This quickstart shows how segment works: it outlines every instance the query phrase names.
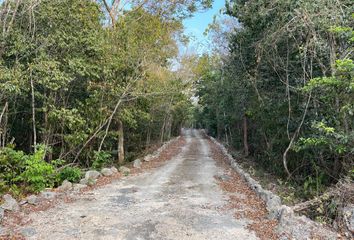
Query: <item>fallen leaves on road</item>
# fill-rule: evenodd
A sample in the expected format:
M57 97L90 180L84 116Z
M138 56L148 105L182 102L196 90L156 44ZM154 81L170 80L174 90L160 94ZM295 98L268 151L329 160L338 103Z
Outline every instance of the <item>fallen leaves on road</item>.
M151 169L156 168L162 165L167 161L178 155L185 143L186 142L184 137L181 137L176 140L170 143L167 148L164 149L158 156L153 158L148 162L142 161L141 169L137 168L133 168L131 162L128 166L133 169L131 169L131 173L133 174L137 174L145 171Z
M221 188L226 192L230 193L228 203L225 207L226 211L234 210L234 217L237 219L241 219L245 218L251 220L251 222L248 226L248 229L254 231L259 238L265 240L272 240L278 239L275 229L278 224L276 220L271 220L267 219L267 211L264 203L239 175L230 167L228 158L216 144L211 141L209 141L212 156L215 161L225 169L225 174L230 178L223 181L222 179L216 178Z

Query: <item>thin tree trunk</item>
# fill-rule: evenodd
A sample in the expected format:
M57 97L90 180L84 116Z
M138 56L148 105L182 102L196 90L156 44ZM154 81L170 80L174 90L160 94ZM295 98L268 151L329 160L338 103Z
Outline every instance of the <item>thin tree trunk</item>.
M229 141L227 129L227 125L224 124L224 128L225 136L226 144L229 145ZM224 122L226 122L226 115L225 111L223 112Z
M34 84L32 76L32 71L30 74L31 93L32 99L32 118L33 136L33 141L34 151L36 151L37 140L36 125L35 105L35 99Z
M300 132L301 129L308 111L309 104L311 100L311 91L310 94L308 98L304 113L301 121L297 129L293 135L287 148L283 154L283 165L286 172L288 176L288 178L291 178L291 174L288 168L287 159L287 155L293 145L294 142L296 138Z
M125 161L124 148L124 135L123 124L121 120L118 120L118 162L121 166Z
M224 129L225 133L225 136L226 144L229 145L229 139L226 125Z
M146 139L146 140L145 148L148 148L150 144L151 138L151 130L149 125L147 132Z
M162 144L165 138L165 133L167 130L168 125L167 127L167 125L169 120L170 114L170 108L172 104L173 100L173 96L170 100L168 107L165 114L164 119L163 125L161 129L161 133L160 140L161 144Z
M118 109L120 105L123 101L134 82L138 80L138 79L133 80L135 81L130 82L124 91L120 98L116 104L114 109L112 113L108 119L100 126L94 134L84 145L80 150L78 154L80 154L83 149L98 133L101 128L103 128L106 123L107 123L105 133L101 141L99 146L98 151L99 152L102 150L103 144L108 134L109 129L114 116L118 110ZM75 161L77 159L78 155L75 157Z
M8 103L7 100L2 111L0 115L0 126L2 122L2 119L5 113L8 106Z
M291 120L291 115L292 111L291 102L290 88L289 75L289 51L288 40L287 42L287 52L286 69L286 94L288 102L288 111L287 128L287 134L289 141L290 139L290 135L289 128Z
M13 12L12 17L9 23L6 32L7 30L7 33L10 31L14 21L17 14L17 13L21 0L17 0L16 3L15 8Z
M6 130L6 121L4 121L3 127L1 127L3 116L4 118L6 111L7 113L8 104L7 100L2 111L0 115L0 147L4 147L5 146Z
M7 111L5 113L4 122L3 127L4 125L3 139L2 144L3 142L3 147L5 147L6 143L7 136L7 132L8 118L9 110L7 106ZM13 139L10 141L12 142L15 140Z
M233 139L233 137L230 125L228 128L230 140L230 141L232 145Z
M160 138L160 143L162 144L164 140L164 136L166 121L166 115L164 118L163 124L161 129Z
M243 138L244 148L244 152L245 156L248 156L249 154L248 137L248 130L247 119L246 115L244 115L243 120Z
M168 140L171 139L172 126L172 122L173 120L171 115L170 114L168 118L167 131L167 136Z
M105 0L103 0L103 2L107 12L108 12L110 19L112 28L113 27L115 26L116 18L116 14L114 10L114 7L116 0L113 0L111 8L109 5L107 1Z

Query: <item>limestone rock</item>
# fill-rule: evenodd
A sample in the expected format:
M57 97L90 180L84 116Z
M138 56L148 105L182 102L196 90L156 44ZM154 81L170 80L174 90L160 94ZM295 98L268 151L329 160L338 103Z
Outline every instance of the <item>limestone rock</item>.
M135 161L134 159L133 166L135 168L141 168L141 164L142 164L140 159L136 159Z
M57 195L57 193L48 191L44 191L40 193L40 196L48 200L54 199Z
M27 197L26 200L28 204L35 205L39 204L39 199L38 197L34 195L31 195Z
M60 187L58 187L58 190L63 191L63 192L68 191L72 189L72 183L70 181L66 180L65 179Z
M88 183L88 179L84 178L82 179L81 179L79 183L82 185L87 185Z
M343 209L343 216L346 226L347 229L353 234L354 234L354 205L349 205Z
M90 179L85 178L83 179L81 179L80 182L81 185L92 186L96 184L97 180L98 179L88 178Z
M282 211L281 207L282 205L280 197L272 193L268 195L268 199L266 201L266 205L267 209L269 212L269 218L271 219L275 219L279 217L281 211Z
M97 179L91 179L93 178L87 180L87 184L88 186L92 186L96 184L97 183Z
M122 166L119 168L119 172L120 172L125 175L129 175L131 170L129 168Z
M226 182L231 180L231 177L225 174L221 175L220 174L219 178L221 181Z
M85 184L74 184L73 187L74 192L75 191L79 191L87 187L87 185Z
M33 228L24 228L20 230L20 233L24 236L28 238L33 236L37 234L36 230Z
M118 169L117 168L113 166L113 167L110 168L113 173L118 173Z
M3 217L4 219L4 210L1 206L0 209L0 222L1 224ZM1 234L1 230L0 232Z
M100 177L101 175L98 171L92 170L88 171L87 171L85 175L85 177L87 180L90 179L96 179Z
M109 176L113 175L113 171L109 168L104 168L101 170L101 174L105 176Z
M20 209L19 204L17 202L11 195L7 194L3 196L4 203L0 206L2 209L12 211L19 211Z
M144 161L148 162L152 160L153 158L154 157L150 154L144 157Z

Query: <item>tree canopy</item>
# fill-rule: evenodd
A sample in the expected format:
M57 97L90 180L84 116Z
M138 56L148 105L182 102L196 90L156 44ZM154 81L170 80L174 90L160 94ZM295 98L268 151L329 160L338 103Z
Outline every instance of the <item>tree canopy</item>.
M283 0L277 1L250 0L232 0L226 2L225 13L237 22L233 29L222 32L223 27L211 26L212 33L221 35L221 39L228 39L228 49L220 54L218 46L211 56L207 55L200 57L196 74L199 104L196 114L199 127L208 129L209 133L225 140L228 144L237 149L242 149L244 155L255 158L258 164L278 175L304 186L304 191L299 192L308 196L320 194L327 185L337 182L343 176L353 176L354 142L354 97L353 86L354 82L353 47L354 1L334 1L330 0L306 1Z
M121 164L132 159L146 149L179 134L179 129L190 117L190 95L185 90L187 86L175 71L171 71L171 60L177 56L178 52L177 42L183 31L182 20L196 12L210 7L211 1L106 1L72 0L57 1L47 0L17 0L15 1L2 1L0 8L0 20L2 28L0 38L0 192L9 191L17 192L19 186L23 184L36 191L54 184L60 184L59 180L48 178L58 169L73 165L77 167L96 168L113 163ZM36 172L26 173L26 169L36 165L40 169ZM42 180L30 181L40 177L36 175L42 175ZM10 175L6 173L11 168Z

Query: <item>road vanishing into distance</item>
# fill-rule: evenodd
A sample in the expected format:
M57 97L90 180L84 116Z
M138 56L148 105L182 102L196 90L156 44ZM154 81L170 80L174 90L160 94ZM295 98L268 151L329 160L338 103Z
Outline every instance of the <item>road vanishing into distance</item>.
M151 239L162 240L176 240L189 239L193 240L206 239L218 240L257 239L255 233L247 229L248 219L235 219L232 212L223 210L231 193L223 192L218 183L218 176L223 176L224 168L218 165L211 156L210 149L210 143L198 130L186 130L184 134L185 143L181 150L178 154L158 168L148 170L140 174L128 176L102 187L79 195L75 201L68 203L63 202L48 210L40 212L34 212L29 215L31 222L19 229L28 239L54 240L93 239L106 239L147 240ZM242 195L241 193L232 193Z

